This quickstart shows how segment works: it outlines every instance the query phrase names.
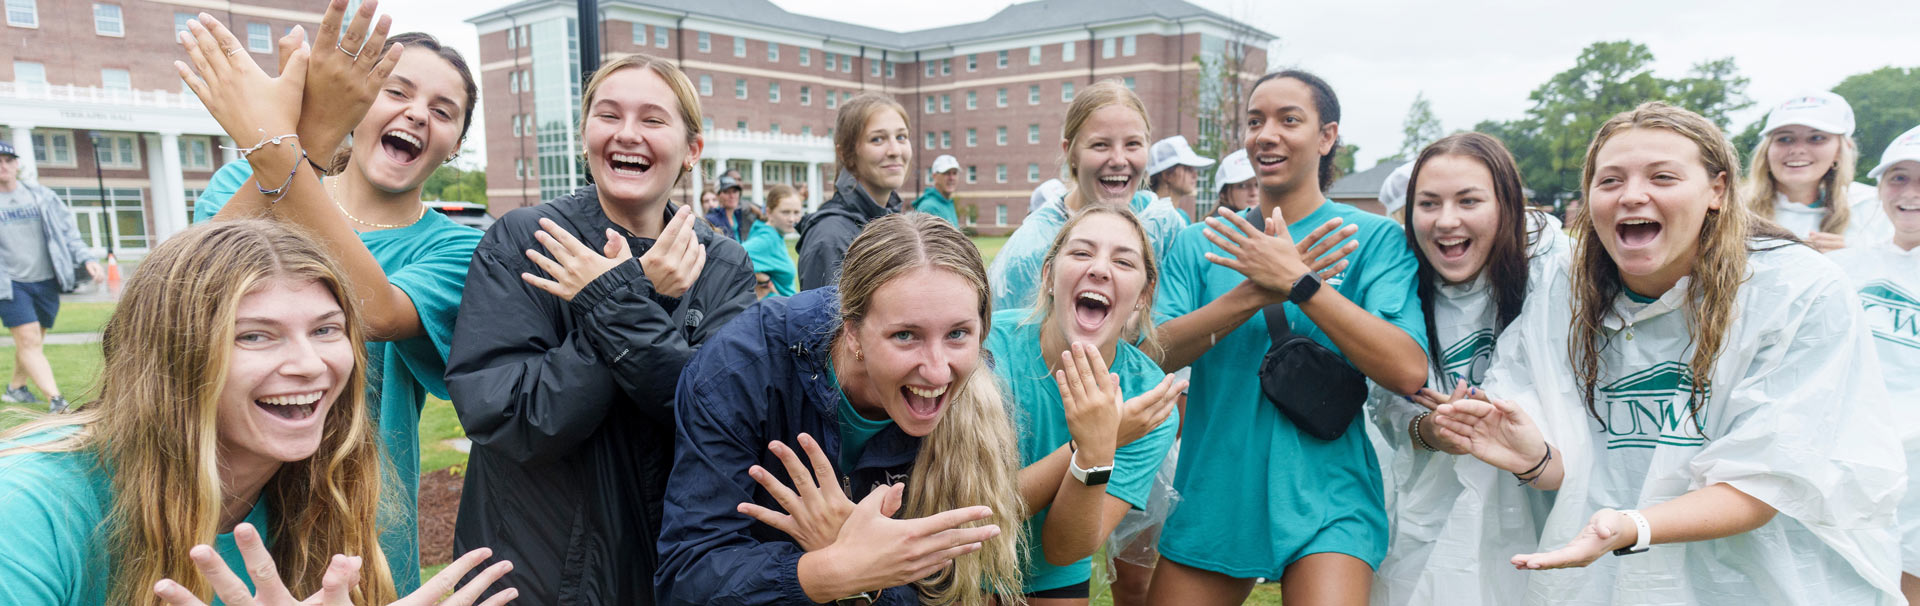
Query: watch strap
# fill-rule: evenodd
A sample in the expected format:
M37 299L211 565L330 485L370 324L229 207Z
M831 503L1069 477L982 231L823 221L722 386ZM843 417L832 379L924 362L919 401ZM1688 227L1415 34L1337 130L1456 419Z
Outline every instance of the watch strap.
M1098 485L1108 483L1113 465L1082 468L1077 464L1077 448L1073 448L1069 460L1069 472L1078 481L1085 485Z
M1636 541L1633 546L1620 548L1612 552L1617 556L1628 555L1646 552L1650 549L1651 541L1650 525L1642 513L1636 510L1619 510L1620 513L1627 517L1634 525L1636 529Z

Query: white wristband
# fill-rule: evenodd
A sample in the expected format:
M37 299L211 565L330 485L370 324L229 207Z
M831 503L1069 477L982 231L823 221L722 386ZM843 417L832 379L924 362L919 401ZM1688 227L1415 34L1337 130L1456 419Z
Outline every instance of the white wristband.
M1642 553L1650 549L1651 541L1650 525L1644 516L1637 510L1618 510L1634 524L1637 534L1635 544L1631 547L1621 548L1613 552L1616 556Z

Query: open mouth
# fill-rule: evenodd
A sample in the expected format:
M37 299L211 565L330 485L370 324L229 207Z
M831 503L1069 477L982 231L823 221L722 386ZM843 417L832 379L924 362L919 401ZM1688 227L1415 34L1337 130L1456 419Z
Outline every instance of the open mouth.
M381 146L389 158L402 165L409 165L419 158L423 148L419 139L410 133L398 130L393 130L381 135Z
M901 387L901 392L910 411L917 416L926 419L931 419L937 416L945 402L948 391L948 386L942 386L931 388L909 386Z
M1799 160L1791 160L1784 162L1784 166L1795 169L1802 168L1812 165L1811 161Z
M1285 156L1277 154L1260 154L1253 157L1253 160L1256 165L1264 169L1270 169L1279 166L1287 160Z
M1448 260L1457 260L1465 256L1470 249L1472 240L1464 237L1439 238L1434 241L1437 250L1442 258Z
M273 416L292 421L298 421L306 419L313 415L319 402L324 395L324 390L309 393L274 396L254 400L255 405Z
M1089 291L1084 291L1075 295L1074 302L1075 319L1081 328L1090 332L1095 331L1103 326L1111 311L1111 301L1109 297L1100 293Z
M1897 212L1904 213L1920 213L1920 198L1913 200L1904 200L1895 203L1894 207Z
M1133 179L1131 175L1105 175L1098 178L1097 183L1103 193L1103 198L1115 198L1131 193Z
M608 156L609 167L616 174L630 176L639 176L645 174L651 167L651 162L643 156L634 154L614 153Z
M1658 222L1648 219L1628 219L1619 223L1616 227L1617 236L1620 242L1629 247L1637 247L1644 246L1650 243L1660 234L1662 227Z

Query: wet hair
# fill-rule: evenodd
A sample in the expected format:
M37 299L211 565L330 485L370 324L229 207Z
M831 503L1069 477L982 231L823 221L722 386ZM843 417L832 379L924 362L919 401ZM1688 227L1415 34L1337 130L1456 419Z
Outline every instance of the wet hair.
M1321 126L1341 121L1341 108L1337 97L1329 84L1319 77L1303 70L1291 69L1265 75L1255 82L1249 91L1257 91L1260 86L1270 81L1281 79L1294 79L1306 85L1312 93L1312 101ZM1329 187L1340 175L1335 159L1341 147L1341 142L1337 137L1328 152L1320 157L1318 167L1318 177L1319 187L1323 190Z

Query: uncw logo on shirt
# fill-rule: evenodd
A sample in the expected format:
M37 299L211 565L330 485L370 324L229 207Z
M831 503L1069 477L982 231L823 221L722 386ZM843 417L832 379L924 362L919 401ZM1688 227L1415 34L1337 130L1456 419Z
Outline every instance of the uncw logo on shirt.
M1876 280L1866 285L1860 292L1868 320L1877 338L1913 349L1920 349L1920 298L1885 280Z
M1601 397L1600 409L1604 417L1608 449L1637 448L1653 448L1658 445L1683 446L1699 446L1705 443L1690 410L1689 398L1693 390L1693 377L1689 366L1678 362L1666 362L1624 377L1600 389ZM1702 392L1696 396L1703 402L1708 398L1708 393Z
M1477 331L1458 341L1441 352L1442 369L1445 374L1444 381L1440 387L1441 391L1449 391L1461 378L1476 386L1484 377L1491 363L1495 342L1493 330L1489 328Z

